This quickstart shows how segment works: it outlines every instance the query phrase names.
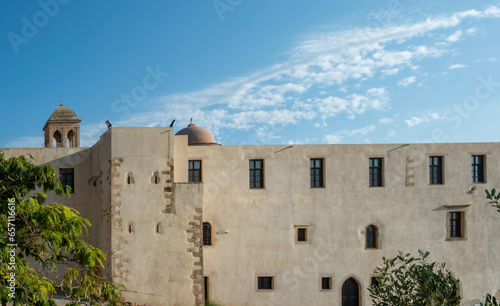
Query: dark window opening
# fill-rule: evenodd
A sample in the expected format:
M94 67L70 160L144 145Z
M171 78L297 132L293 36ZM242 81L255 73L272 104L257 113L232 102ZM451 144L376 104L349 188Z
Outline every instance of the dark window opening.
M297 231L297 241L303 241L301 242L307 241L307 228L298 228Z
M205 222L204 224L203 222L203 245L208 246L212 245L211 238L212 235L211 230L211 226L209 223Z
M323 159L310 159L310 180L311 188L319 188L324 187Z
M383 167L382 169L383 163L383 162L382 158L370 158L369 161L369 186L372 187L379 187L383 186L382 175Z
M258 289L273 289L273 277L267 276L265 277L258 277Z
M208 301L209 299L209 292L208 294L209 286L209 277L206 277L205 275L204 280L204 295L205 301Z
M371 286L374 287L378 287L379 285L380 279L381 278L377 276L373 276L372 278L371 276Z
M366 232L366 248L369 249L373 249L377 248L377 228L373 225L371 225L367 227Z
M463 212L450 212L449 215L449 227L450 225L449 232L449 237L452 238L463 238L462 228L463 226L463 220L462 216Z
M250 188L264 188L264 169L263 165L264 161L262 160L250 160L249 163L249 170Z
M441 156L430 156L429 159L429 168L430 184L443 184L443 157Z
M59 179L61 182L64 189L66 189L66 186L69 186L71 189L71 193L74 193L74 169L72 168L61 168L59 171L60 175Z
M484 156L482 155L474 155L471 157L472 175L472 182L484 183L485 182L484 173Z
M322 285L322 290L331 290L332 288L331 279L333 278L329 277L322 277L321 284L322 284L321 287Z
M190 160L188 163L188 182L200 182L202 181L202 177L201 160Z

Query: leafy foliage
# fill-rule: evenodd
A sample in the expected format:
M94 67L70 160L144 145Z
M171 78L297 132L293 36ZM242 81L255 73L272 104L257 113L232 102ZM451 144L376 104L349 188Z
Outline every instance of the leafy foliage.
M100 250L87 244L82 238L83 232L91 224L88 220L81 217L77 211L57 203L46 204L46 193L53 192L59 196L69 195L70 188L63 189L61 182L56 177L56 172L50 164L43 166L34 165L26 156L14 157L6 160L3 152L0 151L0 233L0 274L2 281L0 288L0 300L2 304L11 303L15 305L53 305L51 298L57 288L63 290L73 301L73 305L87 304L92 306L107 300L108 305L122 305L119 289L113 284L102 281L99 275L99 267L104 268L103 262L107 258ZM39 275L33 263L39 265L44 272L54 272L60 267L65 269L64 278L60 284ZM12 277L11 273L15 273L15 294L12 294L6 284L8 278ZM15 203L15 221L8 219L9 211L9 202ZM15 228L14 240L10 240L9 231L11 227ZM8 264L15 259L15 272ZM18 244L12 248L12 243Z
M490 295L491 294L487 294L486 297L485 302L483 303L481 303L481 305L488 306L499 306L499 303L498 303L496 298L495 297Z
M490 200L487 204L489 204L496 208L499 213L500 211L500 193L497 194L495 189L494 187L491 191L485 190L486 196L486 198Z
M445 269L445 263L441 264L436 262L429 262L428 259L430 253L419 250L419 257L412 257L410 253L404 253L400 251L398 256L391 259L383 258L383 264L373 272L376 273L378 282L368 287L374 305L381 306L418 305L459 305L460 301L460 297L456 295L456 290L460 281L454 276L452 272Z

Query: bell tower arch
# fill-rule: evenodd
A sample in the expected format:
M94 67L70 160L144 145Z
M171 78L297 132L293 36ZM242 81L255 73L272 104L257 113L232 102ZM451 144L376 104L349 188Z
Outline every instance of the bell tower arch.
M71 109L62 105L62 99L59 107L57 107L47 121L43 128L45 148L50 148L54 147L58 148L71 147L80 147L80 123L81 121Z

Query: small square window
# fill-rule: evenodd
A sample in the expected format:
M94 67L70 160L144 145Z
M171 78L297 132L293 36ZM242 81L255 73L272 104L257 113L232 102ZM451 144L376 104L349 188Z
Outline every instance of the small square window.
M321 280L321 289L324 290L331 290L332 288L332 277L322 277Z
M274 277L270 276L261 276L259 277L258 278L258 290L270 290L274 288Z
M264 188L264 160L250 160L249 163L249 174L250 188Z
M65 188L66 190L66 186L69 186L71 189L71 193L74 193L74 168L61 168L59 171L60 175L59 179L61 182L64 190Z
M298 244L307 244L309 241L309 230L308 232L309 225L296 225L294 226L295 230L295 243Z
M297 241L307 241L307 228L298 228L297 231L298 231L297 236Z

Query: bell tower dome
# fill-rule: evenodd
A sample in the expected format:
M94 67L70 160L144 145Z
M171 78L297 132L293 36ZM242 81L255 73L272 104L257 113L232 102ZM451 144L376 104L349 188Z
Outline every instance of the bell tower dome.
M75 147L80 147L80 123L81 121L71 109L62 105L62 99L59 107L57 107L47 121L43 128L45 148L50 148L54 147L53 142L56 148Z

